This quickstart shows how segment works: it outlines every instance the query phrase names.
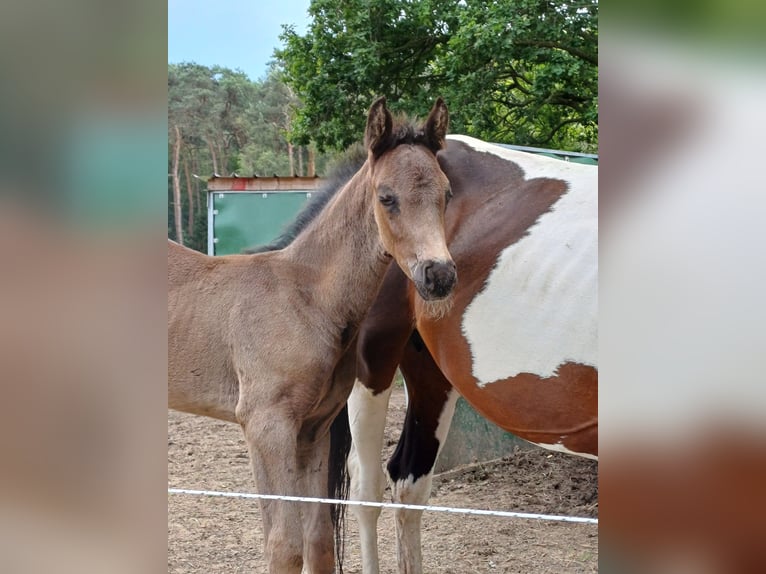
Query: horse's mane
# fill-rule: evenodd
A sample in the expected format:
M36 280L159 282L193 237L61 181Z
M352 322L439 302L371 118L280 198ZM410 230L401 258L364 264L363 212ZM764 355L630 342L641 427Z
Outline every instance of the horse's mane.
M345 151L336 165L332 170L327 182L317 191L312 193L311 197L294 219L277 238L267 244L244 249L242 253L251 254L279 250L289 245L325 207L333 196L347 183L362 166L367 158L366 151L360 143L351 146ZM424 134L421 126L416 125L414 121L400 117L395 120L391 136L386 149L391 149L402 144L418 144L424 142Z
M394 118L394 123L390 137L383 148L378 151L378 156L400 145L406 144L413 145L427 145L427 141L423 125L418 123L414 120L403 116L398 116Z
M343 155L328 178L327 182L316 192L312 192L311 196L304 206L279 236L269 243L245 249L243 253L250 254L278 250L288 246L309 224L320 213L330 200L353 176L361 167L366 159L366 155L363 149L357 145L349 148Z

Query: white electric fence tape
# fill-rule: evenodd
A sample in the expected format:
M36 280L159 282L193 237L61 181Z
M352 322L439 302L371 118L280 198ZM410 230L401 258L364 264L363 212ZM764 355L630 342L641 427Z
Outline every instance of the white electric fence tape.
M200 496L253 499L279 500L301 502L332 504L340 504L350 506L360 506L444 512L463 514L493 516L541 520L580 523L598 524L598 519L593 518L551 515L504 511L457 508L436 506L360 501L341 500L283 495L275 495L197 490L173 488L168 488L168 494L184 494Z

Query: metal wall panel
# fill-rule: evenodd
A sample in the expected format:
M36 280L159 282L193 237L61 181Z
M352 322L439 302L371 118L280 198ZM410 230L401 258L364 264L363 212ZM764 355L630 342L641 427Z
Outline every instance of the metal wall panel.
M241 253L243 249L267 243L277 237L294 218L310 196L311 192L303 191L289 192L239 192L234 193L218 192L211 192L211 219L209 224L212 230L212 250L208 250L210 254L221 255Z

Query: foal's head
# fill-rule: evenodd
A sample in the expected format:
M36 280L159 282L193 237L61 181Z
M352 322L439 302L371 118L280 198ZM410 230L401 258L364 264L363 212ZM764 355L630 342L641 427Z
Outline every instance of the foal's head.
M394 127L392 117L386 107L385 98L380 98L370 108L365 136L370 172L370 187L375 196L375 216L382 242L385 248L395 259L406 275L411 279L422 298L428 301L442 299L450 294L457 280L456 268L447 248L444 229L444 212L450 192L450 183L437 162L436 153L444 147L448 124L448 110L442 99L438 98L425 123L419 127L408 125Z

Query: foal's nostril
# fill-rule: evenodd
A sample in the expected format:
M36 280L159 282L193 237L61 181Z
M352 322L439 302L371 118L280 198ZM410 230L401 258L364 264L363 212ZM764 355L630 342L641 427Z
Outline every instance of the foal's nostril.
M425 285L430 288L434 285L434 280L433 263L429 262L424 264L423 268Z
M431 295L438 298L445 297L452 289L456 281L456 268L454 262L450 261L448 262L429 262L425 264L423 268L424 276L424 285Z

